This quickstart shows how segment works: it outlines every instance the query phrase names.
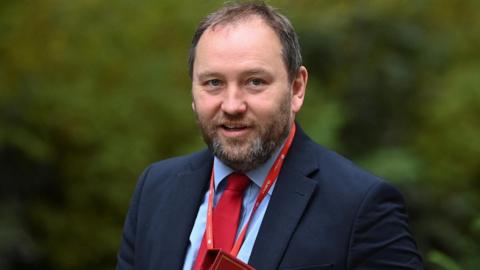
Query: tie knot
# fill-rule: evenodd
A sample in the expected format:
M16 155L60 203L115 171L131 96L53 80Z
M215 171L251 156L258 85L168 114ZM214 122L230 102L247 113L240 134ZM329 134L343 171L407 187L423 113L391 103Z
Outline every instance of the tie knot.
M225 190L229 190L236 191L242 193L243 193L248 186L250 182L250 179L245 174L241 173L233 173L227 177L227 185L225 189Z

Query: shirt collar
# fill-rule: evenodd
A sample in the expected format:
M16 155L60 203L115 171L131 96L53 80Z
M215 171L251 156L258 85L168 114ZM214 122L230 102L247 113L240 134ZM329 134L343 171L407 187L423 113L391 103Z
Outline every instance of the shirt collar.
M277 148L273 153L271 157L263 164L257 168L253 170L246 172L246 174L260 189L264 181L268 174L270 169L273 165L273 164L280 153L283 146L285 142ZM214 159L214 164L213 168L214 172L214 180L215 190L217 190L218 185L229 175L235 171L223 163L220 159L215 156ZM268 193L271 197L273 188L269 188Z

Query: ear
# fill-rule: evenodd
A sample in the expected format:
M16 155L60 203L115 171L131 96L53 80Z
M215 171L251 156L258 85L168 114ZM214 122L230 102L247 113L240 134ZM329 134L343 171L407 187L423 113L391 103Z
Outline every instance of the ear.
M297 113L301 108L303 104L308 78L308 73L307 69L303 66L301 66L298 71L295 79L293 80L292 85L292 93L291 108L293 113Z
M193 112L196 112L196 109L195 104L192 100L192 106L191 104Z

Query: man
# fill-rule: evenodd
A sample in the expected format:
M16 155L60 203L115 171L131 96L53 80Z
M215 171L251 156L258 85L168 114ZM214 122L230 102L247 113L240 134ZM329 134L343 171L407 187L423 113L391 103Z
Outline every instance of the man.
M199 269L207 250L218 247L257 269L422 269L421 260L409 231L403 199L397 190L336 154L321 147L309 139L293 120L303 104L308 75L306 68L302 66L298 39L289 21L265 4L256 2L224 6L201 22L194 36L190 53L190 74L192 81L192 106L208 150L155 163L145 170L136 188L126 220L116 269ZM230 187L241 182L243 187L238 189Z

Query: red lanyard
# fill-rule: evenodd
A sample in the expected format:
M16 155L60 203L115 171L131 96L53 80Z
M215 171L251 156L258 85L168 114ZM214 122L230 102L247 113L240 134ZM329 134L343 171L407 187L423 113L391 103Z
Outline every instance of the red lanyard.
M285 144L282 149L279 155L275 161L263 183L254 205L252 211L246 224L243 228L234 244L230 254L236 257L246 236L247 230L254 214L265 197L270 189L277 179L287 153L292 143L295 134L296 128L295 124L293 124ZM213 170L211 175L208 202L207 220L206 229L207 245L208 249L214 249L213 234L213 211L214 189L214 175Z

